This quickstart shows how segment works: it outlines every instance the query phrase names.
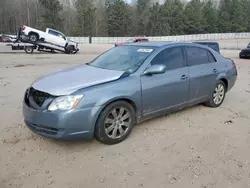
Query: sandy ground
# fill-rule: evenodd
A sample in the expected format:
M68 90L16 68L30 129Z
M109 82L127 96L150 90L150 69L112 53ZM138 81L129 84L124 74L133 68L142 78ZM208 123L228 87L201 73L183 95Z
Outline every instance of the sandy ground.
M101 45L94 48L89 48L85 51L75 55L55 54L38 54L30 55L22 53L14 54L0 54L0 184L0 188L84 188L106 188L142 188L163 188L167 187L176 188L184 187L201 188L245 188L250 187L250 81L250 60L238 60L238 51L222 51L223 55L234 59L238 67L239 75L235 86L228 94L221 108L213 109L202 106L197 106L163 117L153 119L136 126L128 139L118 145L106 146L94 140L89 142L61 142L42 138L34 134L24 126L21 109L22 98L25 90L36 77L49 71L87 62L110 46Z

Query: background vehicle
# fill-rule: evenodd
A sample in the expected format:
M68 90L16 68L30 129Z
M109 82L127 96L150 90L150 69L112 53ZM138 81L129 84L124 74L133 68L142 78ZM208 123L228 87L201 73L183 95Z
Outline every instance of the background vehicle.
M141 42L148 42L149 40L147 38L143 37L134 37L136 38L131 38L129 39L125 42L119 43L114 45L117 46L121 46L127 44Z
M239 57L242 58L250 58L250 42L247 47L247 48L241 50L240 54L239 52Z
M8 46L11 46L12 50L23 50L27 53L32 54L34 50L45 52L52 53L62 52L68 54L75 54L79 51L78 44L78 43L70 41L71 40L67 39L67 43L63 46L58 45L58 41L57 43L48 42L48 38L52 41L53 36L54 37L56 42L57 39L59 42L60 37L56 36L49 35L51 34L45 34L45 36L47 39L45 42L45 38L42 38L38 40L37 41L36 37L42 35L43 37L45 33L34 29L24 26L19 29L19 30L16 36L11 38L13 38L12 44L8 44ZM25 35L24 31L28 32ZM35 33L40 32L40 35ZM64 38L66 38L65 35ZM33 31L28 31L31 30Z
M220 50L219 43L215 42L194 42L194 43L203 45L207 46L211 48L219 53L220 53Z
M210 48L205 46L191 43L163 43L136 43L113 48L95 59L91 62L85 65L80 65L53 73L44 76L34 82L31 87L27 89L23 104L23 112L25 121L28 127L33 131L43 136L58 139L78 139L80 138L89 139L94 136L100 141L106 144L115 144L120 142L128 136L136 123L190 106L197 104L204 103L208 106L213 108L218 107L223 103L226 93L234 86L237 76L237 71L234 62L230 59L225 58Z
M3 35L0 35L0 42L4 43L8 43L13 42L16 40L11 37L12 36L5 35L1 34Z
M68 38L62 33L53 29L48 28L47 27L46 32L42 31L26 26L22 26L21 31L21 35L29 36L28 37L29 41L33 42L42 41L50 43L57 46L66 48L68 47L72 48L77 49L77 43L73 41L72 41Z

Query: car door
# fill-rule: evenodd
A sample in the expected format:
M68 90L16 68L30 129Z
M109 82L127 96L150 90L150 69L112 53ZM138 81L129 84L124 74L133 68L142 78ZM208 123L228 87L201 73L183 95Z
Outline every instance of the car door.
M187 61L189 68L190 83L189 96L189 102L192 103L196 103L203 102L208 99L214 86L215 86L217 75L218 77L219 72L216 68L217 63L215 58L211 52L207 49L199 47L190 46L186 46Z
M161 112L165 112L169 110L174 109L182 108L188 100L189 78L188 68L185 60L183 47L174 47L170 48L167 48L158 53L151 62L149 66L160 64L166 65L167 69L165 73L161 74L155 74L150 76L144 75L141 76L142 98L143 113L144 117L157 115Z
M50 42L50 43L58 45L64 47L66 43L66 39L64 35L63 36L60 32L50 29L49 28L47 35L46 42Z

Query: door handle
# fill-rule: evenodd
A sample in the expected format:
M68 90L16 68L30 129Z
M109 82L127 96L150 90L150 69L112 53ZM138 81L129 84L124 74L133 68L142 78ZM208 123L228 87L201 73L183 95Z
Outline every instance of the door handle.
M184 80L188 78L188 76L186 75L182 75L181 78L181 80Z
M216 73L219 71L217 69L213 69L213 72Z

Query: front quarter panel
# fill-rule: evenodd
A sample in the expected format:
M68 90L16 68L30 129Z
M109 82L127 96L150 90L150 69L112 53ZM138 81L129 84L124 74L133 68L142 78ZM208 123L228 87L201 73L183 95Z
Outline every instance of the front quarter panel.
M137 110L138 115L140 116L141 112L141 92L140 79L139 77L134 75L135 76L131 76L114 81L103 84L101 84L87 88L79 90L73 94L84 94L84 96L80 103L77 106L77 108L83 108L81 109L87 108L98 107L98 106L102 109L107 105L112 102L118 100L124 99L132 101L135 105Z

